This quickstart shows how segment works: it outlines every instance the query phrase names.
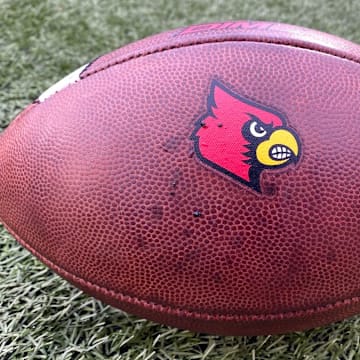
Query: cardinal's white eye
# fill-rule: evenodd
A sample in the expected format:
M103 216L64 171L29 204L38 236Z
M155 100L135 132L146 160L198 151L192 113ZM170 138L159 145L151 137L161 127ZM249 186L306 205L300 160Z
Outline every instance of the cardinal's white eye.
M250 125L250 131L251 135L258 138L263 137L267 134L266 130L260 125L259 125L257 121L252 121Z

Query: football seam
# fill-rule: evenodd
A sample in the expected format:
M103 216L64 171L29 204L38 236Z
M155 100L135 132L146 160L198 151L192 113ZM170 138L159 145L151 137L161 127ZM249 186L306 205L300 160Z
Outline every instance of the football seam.
M109 63L104 66L92 70L88 69L93 65L96 66L96 61L106 55L101 55L91 60L83 70L79 76L79 79L53 94L40 103L37 98L33 103L40 104L44 103L49 99L58 93L76 84L82 80L93 75L108 69L114 66L122 64L132 60L168 51L200 45L232 42L268 44L279 45L322 53L328 55L333 56L360 64L360 61L357 60L349 55L340 53L339 50L333 49L320 45L317 48L315 43L312 47L311 43L305 45L297 44L281 39L267 39L261 40L257 39L237 38L236 37L232 38L224 36L223 38L188 42L183 43L170 46L164 46L157 49L150 50L131 55L125 56L124 58ZM293 40L295 43L300 40ZM86 71L90 71L87 74Z
M244 42L264 44L282 45L300 49L313 51L333 56L360 64L360 61L357 60L348 55L339 53L339 50L327 48L320 45L317 49L316 45L311 48L311 44L303 45L274 39L265 40L234 38L229 38L225 37L218 39L197 41L165 47L167 46L161 47L157 49L145 51L134 55L129 55L122 59L111 62L103 66L93 70L90 70L88 66L80 76L81 80L112 67L118 65L128 62L128 61L167 51L200 45L233 42ZM89 64L96 66L95 61L101 59L102 56L100 56ZM85 74L85 73L88 68L89 72ZM293 41L296 43L296 40Z
M183 308L163 305L162 304L148 301L135 296L126 295L96 284L82 278L64 269L42 255L31 246L20 238L14 230L3 221L1 221L3 224L19 243L30 252L51 269L67 280L72 281L76 284L85 286L105 296L110 296L119 301L133 305L141 306L146 309L157 311L170 315L181 316L203 320L242 321L277 320L281 320L298 318L316 313L318 314L338 308L349 306L360 301L360 297L354 297L310 308L285 312L254 314L221 314L191 311Z

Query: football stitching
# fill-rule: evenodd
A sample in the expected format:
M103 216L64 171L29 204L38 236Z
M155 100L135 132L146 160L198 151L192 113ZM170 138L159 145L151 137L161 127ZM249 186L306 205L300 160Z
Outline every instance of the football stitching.
M117 65L123 64L129 61L155 54L177 49L190 47L200 45L233 42L249 42L263 44L268 44L288 46L290 47L313 51L333 56L360 64L360 62L348 55L340 53L334 49L323 47L320 45L311 47L311 44L302 45L293 43L279 39L279 40L270 39L264 40L258 40L254 39L252 40L245 38L233 38L225 36L223 38L197 41L186 42L182 44L178 44L171 46L164 46L157 49L147 51L126 57L120 60L117 60L99 68L91 70L87 73L85 72L93 65L95 66L96 61L105 55L101 55L90 61L79 75L79 79L75 81L75 82L56 92L40 103L37 98L33 103L40 104L44 103L52 97L70 87L74 86L79 82L84 79L98 73ZM294 40L295 43L300 40Z
M136 305L140 305L151 310L155 310L172 315L181 316L194 317L203 320L247 321L260 320L276 320L297 318L315 313L322 313L333 309L351 305L360 301L360 297L354 297L347 299L337 301L324 305L311 308L293 311L274 313L276 314L250 314L246 315L232 314L218 314L202 312L196 312L189 310L169 306L165 306L159 303L150 302L146 300L133 296L128 295L105 288L75 275L62 268L43 256L31 246L20 238L4 221L1 221L18 242L49 267L66 278L73 280L75 283L82 284L104 295L110 295L120 301Z
M342 54L335 50L321 46L317 47L316 46L312 47L310 46L311 44L304 45L278 40L268 39L270 40L251 40L244 38L235 38L226 37L218 39L205 40L190 42L182 44L178 44L171 46L166 47L166 46L156 49L133 55L130 55L120 60L108 63L108 64L97 69L91 70L85 75L86 69L85 69L80 77L84 79L90 76L105 70L113 66L119 65L135 59L171 50L195 46L200 45L221 43L232 42L248 42L264 44L282 45L300 49L314 51L325 54L334 56L339 58L348 60L359 64L360 62L354 58L345 54ZM95 66L95 61L92 61L91 64ZM98 59L102 58L100 56ZM296 43L296 40L293 41Z

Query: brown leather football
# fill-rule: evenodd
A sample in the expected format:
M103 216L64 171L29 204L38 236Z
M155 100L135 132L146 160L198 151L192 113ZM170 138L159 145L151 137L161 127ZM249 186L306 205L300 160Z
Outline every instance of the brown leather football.
M276 23L237 21L192 26L171 31L136 42L97 59L67 77L42 95L15 119L0 139L0 219L21 244L60 275L90 295L133 314L176 327L214 334L248 335L282 333L316 327L360 313L360 46L336 37L308 29Z

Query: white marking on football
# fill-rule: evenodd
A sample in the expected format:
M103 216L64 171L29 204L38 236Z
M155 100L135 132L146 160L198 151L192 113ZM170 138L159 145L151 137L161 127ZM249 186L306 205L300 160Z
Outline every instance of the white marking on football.
M83 71L88 65L89 64L85 64L85 65L79 68L62 79L53 85L39 96L38 101L42 102L50 97L56 93L62 90L68 86L80 80L80 75Z

